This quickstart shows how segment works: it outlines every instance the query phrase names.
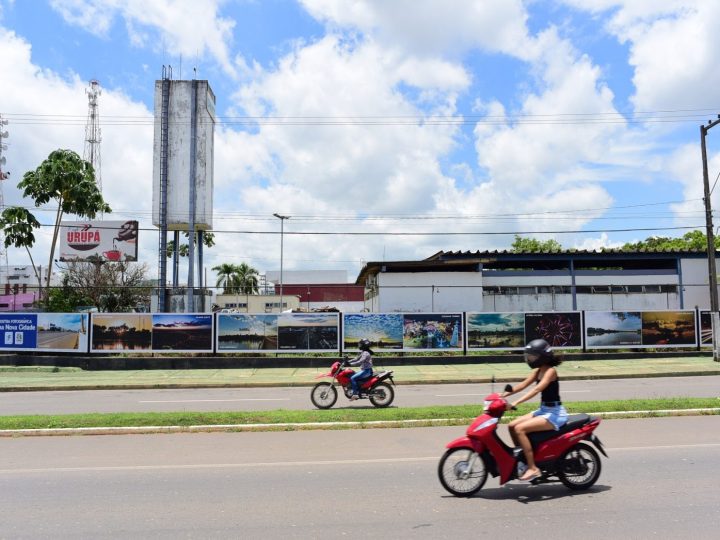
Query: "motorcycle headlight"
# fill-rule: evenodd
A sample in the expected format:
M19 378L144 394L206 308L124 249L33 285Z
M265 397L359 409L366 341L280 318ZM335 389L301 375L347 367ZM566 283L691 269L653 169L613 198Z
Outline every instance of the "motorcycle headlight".
M484 400L483 405L483 409L486 413L488 411L489 407L492 402L491 400Z

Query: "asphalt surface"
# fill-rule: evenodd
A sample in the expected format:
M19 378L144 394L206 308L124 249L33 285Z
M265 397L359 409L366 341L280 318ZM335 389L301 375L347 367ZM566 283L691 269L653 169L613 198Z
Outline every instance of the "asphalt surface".
M142 412L212 411L255 411L281 409L298 410L313 409L309 387L282 387L229 388L143 389L39 391L0 392L0 414L6 415ZM603 400L649 398L688 397L716 397L720 407L720 377L710 376L687 377L654 377L648 378L563 380L561 384L561 396L566 403ZM458 383L427 385L400 385L395 387L395 400L392 406L397 407L479 404L487 394L502 389L503 383ZM334 408L366 408L372 406L365 400L351 402L341 395Z
M596 432L608 451L598 483L588 491L572 492L560 485L531 486L514 482L502 487L491 477L477 496L463 500L446 494L437 480L436 466L445 444L463 433L463 427L306 432L228 433L110 437L97 436L0 439L0 505L3 509L1 538L254 538L272 539L305 538L492 538L610 538L715 538L720 517L720 492L717 488L716 462L720 444L720 416L604 420Z
M313 386L328 369L322 368L300 368L272 367L237 369L181 370L137 370L85 371L74 368L19 368L0 365L0 391L161 388L251 387ZM711 356L695 357L657 358L650 357L616 360L600 360L566 361L558 368L562 380L617 378L636 378L680 376L720 375L720 362L714 362ZM523 380L528 374L528 367L522 362L463 364L414 365L408 362L400 365L384 365L382 358L376 358L375 365L378 370L393 370L396 384L424 384L501 382Z

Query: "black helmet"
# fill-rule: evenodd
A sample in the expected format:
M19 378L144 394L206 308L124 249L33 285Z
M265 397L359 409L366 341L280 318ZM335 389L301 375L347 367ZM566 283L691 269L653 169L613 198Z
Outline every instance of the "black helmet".
M543 339L536 339L529 342L524 349L526 361L531 368L539 367L545 363L547 359L553 357L553 350L549 343Z
M369 351L370 349L371 342L367 339L362 338L358 343L358 348L361 350L365 351Z

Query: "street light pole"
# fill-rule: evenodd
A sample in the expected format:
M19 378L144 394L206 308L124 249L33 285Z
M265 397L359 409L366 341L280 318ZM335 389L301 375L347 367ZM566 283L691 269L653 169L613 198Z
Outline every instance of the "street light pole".
M280 312L284 311L283 310L283 249L284 227L284 221L291 218L274 212L273 216L277 217L281 222L281 234L280 232L281 240L280 267Z
M720 329L720 315L718 312L718 305L717 276L714 235L710 195L709 178L707 161L706 138L707 133L711 128L720 123L720 114L717 119L713 121L709 121L707 125L700 125L704 191L704 199L706 219L706 228L710 298L710 306L712 326L713 352L713 361L720 361L720 340L718 336Z

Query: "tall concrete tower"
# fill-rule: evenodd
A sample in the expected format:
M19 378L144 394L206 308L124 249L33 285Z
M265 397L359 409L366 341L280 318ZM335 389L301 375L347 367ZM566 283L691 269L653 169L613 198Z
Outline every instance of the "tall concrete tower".
M99 113L98 99L101 93L100 85L99 81L93 79L89 83L89 87L85 90L88 97L88 113L86 125L85 140L83 159L93 165L95 173L96 182L101 193L102 193L101 154L101 133Z

